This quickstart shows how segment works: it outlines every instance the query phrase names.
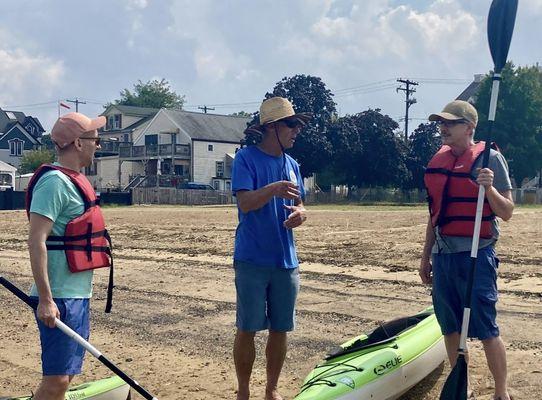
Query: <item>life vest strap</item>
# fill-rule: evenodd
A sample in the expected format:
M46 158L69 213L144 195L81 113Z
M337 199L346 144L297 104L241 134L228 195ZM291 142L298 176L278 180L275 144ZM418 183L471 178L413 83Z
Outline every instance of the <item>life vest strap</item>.
M69 236L49 236L47 239L48 242L64 242L79 241L87 239L88 237L92 238L101 237L105 237L106 235L106 230L102 230L100 231L92 232L90 235L87 233L79 235Z
M112 306L112 301L114 284L113 277L113 267L114 265L112 251L112 242L109 233L105 230L105 237L109 244L109 246L106 251L106 252L110 258L110 270L108 286L107 292L107 296L105 312L110 314Z
M439 226L442 226L448 223L454 221L475 221L475 216L448 216L443 218L442 219L442 225L440 223ZM494 220L496 216L495 214L490 214L492 215L482 217L482 221L490 221Z
M55 245L56 244L46 244L47 250L64 250L79 251L83 251L102 252L109 254L109 246L94 246L82 245L62 244L64 245L59 244Z
M475 197L448 197L447 200L447 202L452 202L471 203L477 203L477 198ZM488 201L486 197L484 200L484 203L488 203Z
M426 168L425 173L428 174L441 174L450 177L467 178L474 179L473 175L469 173L465 172L456 172L443 168Z

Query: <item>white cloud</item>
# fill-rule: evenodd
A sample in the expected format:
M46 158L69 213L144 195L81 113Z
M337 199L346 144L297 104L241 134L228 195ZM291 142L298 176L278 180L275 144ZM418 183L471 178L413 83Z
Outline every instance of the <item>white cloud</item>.
M47 99L56 90L61 86L62 80L65 73L63 62L51 58L46 56L29 54L25 49L16 48L0 48L0 104L27 103L31 103L37 101L34 99ZM6 35L0 35L0 37L6 37Z

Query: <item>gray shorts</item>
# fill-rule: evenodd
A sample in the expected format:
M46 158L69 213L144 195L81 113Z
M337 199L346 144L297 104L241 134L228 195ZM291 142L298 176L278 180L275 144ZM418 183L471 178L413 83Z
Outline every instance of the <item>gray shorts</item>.
M295 306L299 285L299 268L280 268L266 267L240 261L234 261L235 275L235 281L237 297L236 325L239 330L250 332L254 332L268 329L279 332L293 331L295 324Z

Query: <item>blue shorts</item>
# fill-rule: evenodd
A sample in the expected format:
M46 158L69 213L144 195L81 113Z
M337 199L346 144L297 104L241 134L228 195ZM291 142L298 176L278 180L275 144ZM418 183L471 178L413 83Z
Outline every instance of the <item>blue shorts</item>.
M49 328L36 318L39 330L42 352L41 358L42 362L42 373L44 376L57 375L75 375L80 374L85 353L85 349L74 340L65 334L58 328ZM88 340L90 323L89 322L89 299L54 299L60 313L60 320L85 339ZM35 297L30 298L37 303L38 299Z
M235 282L237 297L236 325L239 330L253 332L268 329L279 332L293 331L295 325L295 305L299 287L299 268L277 268L260 266L244 262L234 261L235 275Z
M462 319L466 298L468 276L471 266L470 252L461 252L448 254L444 253L438 254L433 254L433 283L432 296L435 313L443 334L445 335L461 331ZM496 304L498 299L497 282L497 270L499 261L492 245L478 250L471 300L471 310L468 333L468 337L475 338L482 340L499 336L499 329L496 322Z

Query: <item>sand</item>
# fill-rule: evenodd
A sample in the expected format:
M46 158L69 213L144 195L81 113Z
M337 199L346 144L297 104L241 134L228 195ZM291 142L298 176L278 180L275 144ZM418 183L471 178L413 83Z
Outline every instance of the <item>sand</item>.
M92 315L91 343L159 399L234 399L236 384L232 356L235 313L235 295L231 259L237 215L233 207L139 207L105 208L105 214L115 247L116 286L113 313L104 314L107 270L96 273ZM431 304L430 289L420 283L417 271L427 216L426 208L398 207L315 207L310 212L308 221L296 232L301 268L301 290L298 303L297 328L289 337L289 351L280 382L280 390L286 399L293 399L306 375L328 350L352 337L374 329L379 322L418 312ZM502 224L503 235L497 250L500 258L498 320L507 347L511 393L518 399L542 399L542 270L542 208L519 208L510 222ZM0 396L29 394L41 377L39 341L33 315L26 306L7 291L0 289ZM24 211L2 211L0 215L0 274L26 290L32 281L26 245L27 227ZM491 400L493 386L480 343L471 342L471 381L478 399ZM445 364L401 399L435 400L450 369ZM251 387L254 399L262 399L265 385L264 347L266 335L257 335L257 355ZM83 374L74 379L77 383L109 376L111 371L87 354ZM133 399L143 398L133 393Z

